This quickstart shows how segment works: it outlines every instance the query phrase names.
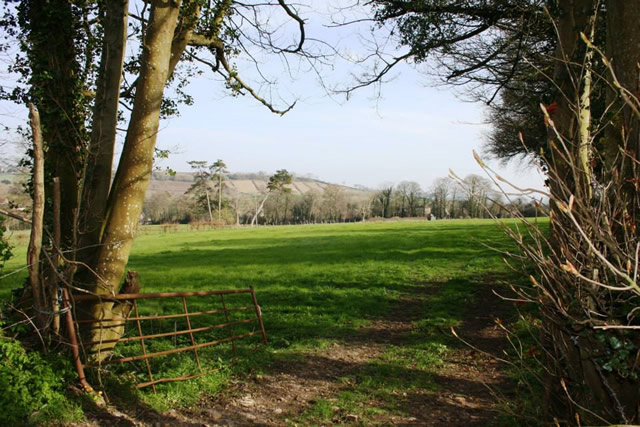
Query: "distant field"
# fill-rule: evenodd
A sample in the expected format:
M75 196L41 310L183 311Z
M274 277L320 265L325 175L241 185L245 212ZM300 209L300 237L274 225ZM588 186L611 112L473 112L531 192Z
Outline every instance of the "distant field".
M413 221L226 229L194 232L185 227L166 232L159 226L144 227L135 243L128 268L139 272L144 292L202 290L255 287L262 310L270 344L267 349L245 353L246 360L254 357L254 369L262 369L269 360L297 357L314 348L323 348L354 334L371 322L388 317L391 310L407 298L416 298L424 314L416 327L424 333L393 352L393 363L408 364L424 359L425 372L436 369L441 352L447 342L441 331L459 323L477 291L478 284L508 276L500 255L481 244L487 243L494 247L505 247L510 244L493 221L486 220L453 220L449 221ZM183 387L214 391L220 381L209 378L188 383L176 383L159 387L170 397ZM8 262L3 275L16 271L24 265L26 234L17 232L12 239L19 245L15 250L16 256ZM0 280L0 299L6 299L10 290L24 281L27 272L22 271ZM175 307L151 304L143 310L160 314ZM430 387L423 378L419 384L406 377L407 384L393 387ZM198 302L194 310L205 306L206 302ZM385 375L396 375L390 370Z

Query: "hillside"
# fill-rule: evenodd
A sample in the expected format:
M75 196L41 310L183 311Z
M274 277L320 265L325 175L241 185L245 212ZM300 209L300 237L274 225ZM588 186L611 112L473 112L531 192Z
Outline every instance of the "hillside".
M268 179L268 174L262 173L230 173L227 178L226 185L226 192L230 195L252 196L264 193ZM193 174L186 172L177 172L173 177L164 172L157 171L153 173L147 194L147 198L159 192L167 192L173 195L182 195L187 191L193 181ZM16 173L1 173L0 178L0 205L5 204L8 198L15 199L8 196L12 186L14 191L20 191L20 183L27 179L26 174ZM333 184L318 180L304 177L295 177L291 187L293 195L307 194L311 192L322 193L326 187ZM369 191L346 186L338 185L347 195L366 196Z
M226 191L231 195L241 195L248 196L261 194L265 191L269 176L263 173L231 173L227 176L226 187ZM162 172L154 172L152 179L149 186L147 197L159 192L166 192L177 195L184 194L188 189L193 181L193 173L179 172L172 176ZM311 192L322 193L326 187L333 184L311 178L301 177L295 177L291 186L292 194L296 195L307 194ZM365 195L369 191L346 186L336 185L348 194L358 195Z

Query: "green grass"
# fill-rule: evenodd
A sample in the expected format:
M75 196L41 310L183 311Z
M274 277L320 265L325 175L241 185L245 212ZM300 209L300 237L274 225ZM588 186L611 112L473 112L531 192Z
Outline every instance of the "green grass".
M139 271L144 292L206 290L254 287L263 313L269 346L263 349L254 337L239 343L241 358L232 368L193 381L160 385L158 394L135 392L139 399L158 409L193 404L202 392L213 394L220 390L231 375L265 371L273 360L302 357L309 351L331 345L357 333L362 326L385 317L400 299L409 295L420 295L421 318L406 345L389 347L382 356L363 367L358 377L346 378L344 392L330 405L319 400L300 418L310 423L330 421L334 407L356 412L364 421L374 411L398 411L396 397L401 389L435 389L429 377L442 362L442 356L454 343L444 331L460 323L476 289L475 285L489 276L505 275L506 269L499 254L482 246L481 241L501 248L510 244L492 220L458 220L432 222L410 221L330 225L266 227L189 232L183 227L177 232L164 233L159 229L143 229L135 243L127 269ZM162 376L187 371L193 367L192 358L182 357L173 362L154 359L153 366ZM201 358L208 367L228 366L229 350L212 349L201 353ZM0 281L0 299L8 298L9 290L21 285L27 272L21 271ZM151 313L163 313L180 307L172 302L155 300L142 303L140 310ZM8 262L3 275L18 270L23 264L25 248L22 242L14 250L16 256ZM206 309L219 302L201 298L190 301L190 310ZM229 298L229 303L242 305L248 301L239 296ZM374 408L362 404L372 399L385 403ZM141 379L144 373L141 365L131 375ZM122 346L121 353L140 351L132 346Z

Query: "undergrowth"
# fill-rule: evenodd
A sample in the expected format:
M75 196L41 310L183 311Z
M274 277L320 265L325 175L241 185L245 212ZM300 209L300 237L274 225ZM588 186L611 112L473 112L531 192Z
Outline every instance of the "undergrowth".
M1 418L4 425L36 425L49 423L64 424L83 421L84 417L81 405L81 398L70 395L67 390L67 386L75 382L76 374L68 358L61 354L53 354L43 355L37 351L25 349L21 342L13 338L6 336L0 332L0 391L0 406Z

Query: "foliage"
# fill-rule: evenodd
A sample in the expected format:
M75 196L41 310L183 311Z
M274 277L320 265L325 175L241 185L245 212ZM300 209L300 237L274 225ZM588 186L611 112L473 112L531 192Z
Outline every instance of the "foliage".
M276 192L270 195L264 206L261 223L271 225L348 222L361 221L371 217L383 217L383 209L387 209L389 217L409 218L414 217L429 217L431 213L438 219L449 218L488 217L487 212L481 208L483 200L495 199L495 194L487 183L487 179L474 175L470 175L464 179L472 183L477 193L472 197L467 197L452 182L450 178L440 178L428 191L423 191L419 184L415 182L403 181L386 189L387 194L376 193L365 188L357 190L344 186L328 184L320 191L315 190L302 194ZM187 199L174 196L167 192L157 192L146 199L144 210L146 219L154 224L167 223L188 223L197 219L202 214L202 209L192 205ZM237 213L238 224L250 222L254 214L256 195L246 195L232 189L222 201L222 223L230 224L234 222L233 214ZM534 204L525 200L517 199L510 202L527 216L532 217L543 214ZM507 216L509 211L494 203L491 207L492 212ZM387 203L387 196L389 205L387 208L382 202Z
M519 246L520 253L505 252L505 256L514 266L518 266L528 275L530 282L516 287L520 302L533 304L532 336L524 339L512 331L515 352L514 359L529 372L530 387L547 395L553 387L562 387L565 398L557 396L545 402L558 414L575 412L578 419L607 424L619 419L627 423L638 418L637 403L640 399L637 386L639 375L637 361L640 356L640 342L635 331L640 328L635 314L640 303L640 292L637 269L640 243L637 229L639 216L631 214L640 204L638 191L627 184L631 181L626 176L638 177L638 165L630 150L621 149L621 165L629 165L628 175L619 174L617 166L603 167L586 178L576 153L570 150L571 139L561 134L551 120L549 124L565 152L570 174L576 181L560 178L566 172L558 163L547 162L554 191L550 194L540 192L551 199L551 236L535 224L514 213L523 219L523 227L515 229L505 226L505 230ZM606 164L603 153L591 152L595 163ZM478 161L490 176L495 174L485 163ZM584 103L573 107L579 112ZM592 186L599 190L591 196ZM532 357L537 352L541 357Z
M52 356L45 358L35 351L28 352L18 341L0 335L0 358L3 362L0 366L0 406L3 422L12 425L55 421L63 424L71 422L82 421L83 415L78 404L70 401L64 393L66 386L76 375L69 360L65 360L62 356Z
M219 159L211 165L212 174L211 178L214 182L214 186L216 189L218 201L217 205L218 217L218 221L221 221L223 205L224 204L223 195L226 184L225 183L225 174L228 172L227 167L223 160Z
M193 183L185 194L191 195L194 199L196 205L205 212L209 211L210 220L212 220L211 213L211 203L209 193L210 190L209 183L213 178L212 170L214 166L210 166L207 161L188 161L189 164L193 170L195 170Z
M269 192L273 192L290 193L291 189L286 186L292 183L292 176L287 170L283 169L278 171L270 177L267 184L267 188Z
M538 103L551 104L556 96L556 88L547 80L541 79L539 72L551 74L553 53L557 45L555 28L545 14L545 7L554 16L558 15L557 2L552 0L506 0L502 1L416 0L409 1L377 0L372 2L375 19L404 50L402 54L386 58L383 66L366 73L358 82L357 87L379 82L398 62L405 61L428 65L428 72L438 74L446 84L462 86L473 99L479 100L489 106L489 116L494 126L489 135L488 151L505 160L517 156L537 155L539 147L546 142L544 126L540 125ZM514 128L527 133L526 145L521 143L513 132ZM370 57L379 58L385 56L385 52L377 51ZM537 68L532 70L531 63Z
M266 187L267 190L264 197L252 218L251 223L253 225L257 224L258 217L263 211L265 204L271 195L285 195L291 193L291 188L287 186L293 182L293 177L287 170L283 169L278 171L270 177ZM286 214L286 209L285 210L285 216ZM288 198L284 200L288 200Z
M390 209L392 200L393 186L386 186L376 193L376 201L380 209L380 216L384 218L389 218L391 215L391 211Z
M0 272L2 272L5 263L10 259L12 255L12 250L11 252L12 247L9 243L4 235L6 231L6 227L4 225L4 217L0 216Z

